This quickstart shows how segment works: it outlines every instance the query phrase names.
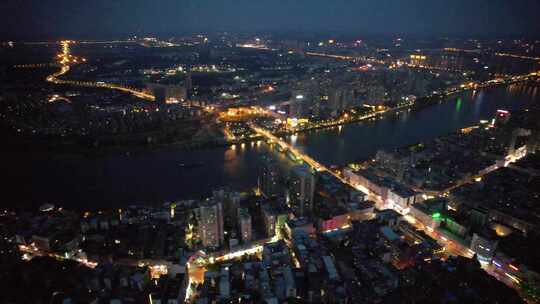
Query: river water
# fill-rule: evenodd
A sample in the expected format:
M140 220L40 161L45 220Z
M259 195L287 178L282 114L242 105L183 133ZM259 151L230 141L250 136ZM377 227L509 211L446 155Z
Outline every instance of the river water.
M1 172L4 177L2 183L3 201L1 205L7 207L37 207L46 203L82 210L124 206L135 203L158 204L174 200L206 197L217 187L228 186L239 191L256 187L258 168L262 156L270 154L277 155L264 144L258 144L232 147L193 151L185 151L171 148L132 155L119 155L94 158L72 157L52 158L46 155L2 153ZM286 137L291 143L325 165L342 164L371 156L379 149L389 149L431 139L477 123L480 119L490 119L498 109L517 110L540 101L540 88L523 84L484 89L453 96L444 102L417 111L403 112L398 115L390 115L378 120L356 123L330 129L323 129ZM201 163L204 165L191 168L181 167L181 163L188 164ZM284 155L278 155L282 162L286 162Z
M515 110L525 108L535 102L540 102L540 88L521 84L511 85L466 92L449 98L439 104L418 111L402 112L398 115L387 116L374 122L372 121L364 122L328 129L322 129L311 132L289 137L289 142L295 144L299 149L325 165L344 164L360 159L372 156L380 149L389 149L412 144L431 139L477 123L481 120L490 120L498 109Z

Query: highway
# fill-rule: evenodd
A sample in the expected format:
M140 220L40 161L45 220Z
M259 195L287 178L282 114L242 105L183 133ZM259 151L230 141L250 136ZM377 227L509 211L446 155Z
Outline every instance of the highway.
M354 61L361 61L383 65L388 64L382 60L378 60L374 58L363 56L353 56L330 54L326 53L314 52L310 52L306 51L304 55L310 56L330 58L341 60ZM404 63L404 66L411 68L419 68L428 70L439 71L447 71L450 69L446 68L424 65L417 65L410 63ZM540 57L534 57L518 55L514 54L502 53L493 53L497 56L502 57L508 57L522 59L526 59L536 61L540 61ZM529 76L536 76L540 71L539 72L517 76L509 76L506 80L517 77L520 78L525 78ZM449 48L446 48L445 51L466 52L477 52L470 50L461 50ZM487 85L491 84L488 81L486 84Z
M323 53L315 52L305 52L305 55L319 57L323 57L337 59L342 60L357 61L361 61L379 64L385 64L385 62L384 61L369 57L361 56L354 57L354 56L339 55Z
M89 41L77 41L77 44L125 44L138 43L137 41L133 40L119 40L99 41L93 41L87 40ZM27 45L49 45L58 44L58 42L54 41L40 41L36 42L23 42L20 44ZM59 43L62 44L63 40Z
M130 94L136 97L150 101L155 101L155 96L149 93L116 84L102 82L82 81L64 80L59 78L69 73L71 65L86 62L86 59L82 58L78 58L72 55L70 49L70 44L77 43L75 42L66 40L61 42L62 51L58 56L58 61L61 66L60 70L50 75L46 79L47 81L55 84L74 85L74 86L87 87L104 88L119 91Z

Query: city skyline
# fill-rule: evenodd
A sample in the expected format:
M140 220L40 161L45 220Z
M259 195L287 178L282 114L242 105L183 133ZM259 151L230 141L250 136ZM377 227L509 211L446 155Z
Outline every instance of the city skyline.
M317 33L359 35L386 35L449 36L538 37L540 30L540 24L536 22L535 13L540 10L540 4L534 0L516 1L497 0L493 1L436 1L418 0L405 2L393 0L379 1L234 1L211 1L163 0L155 2L132 0L79 2L60 0L52 4L34 0L19 1L7 0L0 4L1 18L0 37L4 39L69 38L94 38L139 35L164 35L172 36L192 32L206 32L229 31L244 32Z
M537 19L538 1L428 1L424 0L334 1L180 1L104 0L44 3L36 0L4 1L0 8L0 106L0 169L4 177L0 215L0 281L4 283L0 303L107 303L176 304L405 303L540 303L540 212L540 43Z

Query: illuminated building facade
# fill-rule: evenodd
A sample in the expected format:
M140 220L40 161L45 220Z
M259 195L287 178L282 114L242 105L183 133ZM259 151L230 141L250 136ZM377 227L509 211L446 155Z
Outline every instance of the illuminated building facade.
M196 209L196 214L198 225L198 234L204 247L217 248L223 244L224 240L223 215L223 207L221 202L217 202L210 200L204 202L202 206Z
M336 231L340 229L344 229L350 227L350 223L348 214L344 213L346 214L340 214L330 217L323 218L319 219L318 228L320 232L324 233L329 232Z
M279 168L277 164L274 160L270 159L265 159L264 164L261 169L261 172L259 176L259 187L261 192L263 196L267 197L273 197L283 193L282 191L280 180L280 172Z
M294 168L291 173L291 176L287 193L287 203L293 210L296 215L303 216L312 211L315 185L315 177L308 166L302 165Z
M495 121L495 125L498 125L505 124L509 121L510 117L510 112L506 110L499 109L496 114Z
M476 253L479 260L490 262L494 255L498 243L496 239L492 237L488 237L477 233L473 233L473 235L470 246L470 249Z
M427 59L428 58L424 55L414 54L412 55L410 55L410 62L412 65L419 66L424 66Z
M166 85L158 83L147 83L147 89L152 92L155 97L155 102L159 104L174 103L180 103L186 99L186 91L184 87L177 85Z
M252 221L251 216L248 211L248 210L244 208L240 208L239 210L238 208L238 217L239 229L241 237L242 242L250 242L252 239Z
M328 102L330 107L332 116L336 117L350 105L353 101L354 96L352 90L346 87L341 87L331 91Z
M285 224L289 217L289 213L285 207L280 204L275 204L269 202L262 206L262 215L266 233L268 237L272 237L276 235L280 235L283 228Z
M304 116L304 111L306 100L306 96L302 94L298 94L294 96L294 98L290 101L289 110L289 116L293 118L300 118Z

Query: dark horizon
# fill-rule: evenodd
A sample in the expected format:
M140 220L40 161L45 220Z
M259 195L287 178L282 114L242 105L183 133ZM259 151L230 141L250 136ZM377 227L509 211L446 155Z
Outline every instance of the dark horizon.
M254 32L301 33L335 35L379 35L433 37L476 37L513 38L520 37L535 38L540 36L540 23L536 22L536 15L540 8L540 2L532 0L515 1L497 0L490 1L482 0L467 1L459 0L444 3L425 0L415 0L406 2L394 0L368 1L355 1L338 0L330 2L317 0L305 1L260 1L256 3L249 1L171 0L150 1L136 0L120 0L114 1L96 0L90 2L59 0L52 4L36 0L5 0L0 5L0 40L80 38L124 37L134 35L174 36L189 33L204 33L225 31L245 33Z
M401 32L377 34L373 33L349 32L327 31L288 31L286 32L277 30L271 31L267 30L255 31L210 30L197 30L189 31L170 32L136 32L112 33L99 35L85 34L67 34L49 35L45 36L41 35L23 35L15 37L6 37L0 36L0 42L48 42L52 43L63 40L85 40L89 41L112 40L122 40L134 38L154 37L164 40L199 35L211 36L225 33L237 35L247 38L256 36L263 37L267 36L272 39L297 39L307 41L312 41L330 39L335 39L339 41L353 41L358 39L367 40L374 39L393 40L397 38L401 38L407 40L417 40L430 41L437 40L441 41L447 39L449 40L462 41L470 39L485 40L506 40L523 39L526 41L539 41L540 35L533 35L507 34L503 35L491 34L477 34L473 35L445 33L424 35L413 33L405 33Z

